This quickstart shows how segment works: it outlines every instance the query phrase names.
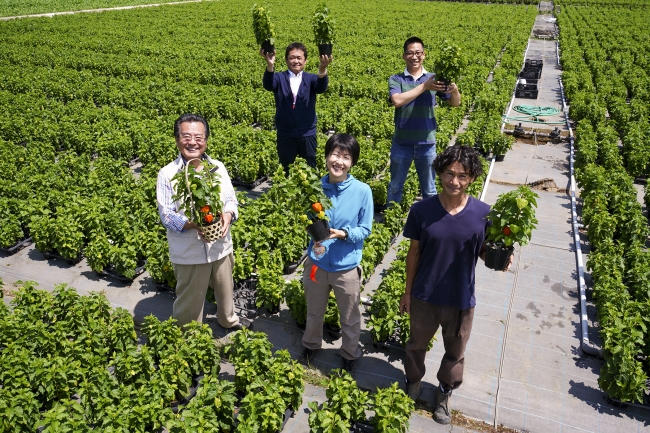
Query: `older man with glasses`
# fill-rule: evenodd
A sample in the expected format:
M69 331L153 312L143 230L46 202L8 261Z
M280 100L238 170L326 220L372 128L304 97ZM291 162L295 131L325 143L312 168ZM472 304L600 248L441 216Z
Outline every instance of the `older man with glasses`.
M233 288L234 290L233 273L234 262L232 241L229 226L238 216L238 205L234 189L225 167L220 161L214 160L205 154L210 131L207 121L201 116L194 114L184 114L177 119L174 125L174 135L179 154L178 158L159 171L157 182L157 199L160 218L167 231L169 254L177 281L176 290L176 298L173 305L173 318L177 320L179 326L184 326L194 320L201 323L205 297L208 286L212 286L217 304L217 320L220 326L229 329L240 329L252 325L247 319L237 317L234 311ZM225 236L212 242L206 241L200 227L188 219L177 203L172 199L178 186L172 184L172 180L175 175L185 168L187 163L199 169L203 160L208 161L211 170L219 174L220 179L222 210L221 215Z
M428 73L423 66L426 56L422 40L417 37L410 37L405 41L403 56L406 66L403 72L389 77L389 100L396 107L394 116L395 126L390 155L390 165L391 179L388 189L387 205L394 201L400 203L402 199L403 189L411 163L415 163L423 198L427 198L436 194L435 175L432 164L436 156L436 131L437 125L434 113L436 102L436 96L455 107L460 105L460 94L455 82L448 85L436 79L435 73Z

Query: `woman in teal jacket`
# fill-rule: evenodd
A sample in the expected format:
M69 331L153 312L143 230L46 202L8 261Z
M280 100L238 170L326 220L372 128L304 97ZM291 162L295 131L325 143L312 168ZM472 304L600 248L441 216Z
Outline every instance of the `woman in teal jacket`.
M359 308L362 273L360 265L364 239L368 237L371 231L373 218L373 202L371 188L348 173L350 169L359 160L360 148L356 139L348 134L335 134L329 138L325 146L326 163L329 173L321 179L324 192L332 203L332 207L326 211L330 224L330 236L325 240L318 242L310 241L303 279L307 304L307 318L306 327L302 342L305 348L301 358L304 363L309 363L322 344L324 315L326 310L330 291L333 290L340 313L342 337L341 353L343 360L342 367L353 375L356 370L356 360L362 355L358 345L360 334L361 315Z

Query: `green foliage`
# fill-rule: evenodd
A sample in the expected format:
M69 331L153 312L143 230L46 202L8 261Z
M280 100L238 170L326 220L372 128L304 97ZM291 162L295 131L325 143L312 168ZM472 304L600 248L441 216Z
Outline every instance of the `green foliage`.
M19 217L17 216L10 200L6 198L0 197L0 248L7 248L12 246L24 237L24 232L21 226Z
M170 433L189 433L202 430L207 433L218 433L224 431L231 431L234 423L233 414L235 410L236 397L233 383L218 378L219 367L217 363L210 373L203 378L195 396L185 408L173 419L168 422L166 426Z
M290 353L286 350L278 350L272 360L268 376L272 381L278 385L278 389L284 401L284 406L296 410L302 405L302 395L304 391L304 384L303 379L304 367L299 363L291 359Z
M372 403L375 414L372 420L372 424L376 432L381 433L404 433L408 431L411 414L415 407L413 400L399 388L397 382L394 382L389 388L377 389L377 393L373 396Z
M16 390L4 387L0 389L0 432L4 433L23 432L29 432L33 431L36 424L40 417L39 410L39 405L32 391L28 389Z
M200 162L199 168L188 164L172 178L172 184L175 184L175 194L173 198L174 201L180 203L180 211L184 213L193 222L200 226L204 226L219 218L222 210L220 175L208 161L205 160Z
M178 352L183 342L182 331L176 324L176 320L171 318L161 322L158 318L150 314L144 318L141 329L143 334L147 337L149 346L156 361L162 361L165 357Z
M250 331L245 328L233 334L231 340L232 344L225 348L225 352L229 355L229 359L234 365L236 374L235 381L235 386L237 390L244 391L253 381L257 376L262 376L269 370L272 356L271 350L272 346L267 337L264 333Z
M298 278L286 281L285 285L284 298L291 315L296 322L300 324L306 323L307 311L307 306L303 283L302 282L302 278Z
M184 327L184 343L181 349L183 357L189 365L191 374L196 375L211 371L214 367L218 367L220 358L220 354L211 329L209 325L193 321Z
M515 244L526 245L532 236L532 231L538 222L535 216L536 200L539 196L527 186L521 186L515 190L500 195L491 210L487 218L491 221L491 225L488 229L486 241L490 243L509 247Z
M494 155L506 155L507 151L511 149L514 143L515 139L511 136L504 133L499 133L494 140L491 145L491 150Z
M256 378L246 390L246 396L242 399L238 419L238 424L235 431L245 433L251 432L270 433L274 433L281 430L285 410L284 401L279 391L279 386L275 383Z
M258 256L257 269L258 280L256 288L256 305L259 307L264 306L270 311L274 311L281 303L283 299L285 287L285 281L283 277L283 265L281 256L264 251Z
M340 312L338 306L336 302L336 298L333 292L330 291L324 319L324 324L328 325L334 328L340 328Z
M258 46L261 46L263 42L268 41L271 45L275 45L275 33L273 24L271 22L269 9L269 5L260 5L254 4L252 10L253 24L253 28L256 40Z
M341 414L331 408L328 402L323 403L320 409L317 402L313 401L308 403L308 406L310 410L308 421L311 432L318 433L348 433L350 430L350 422L346 419L342 418Z
M57 432L78 432L82 433L92 431L85 420L83 407L77 401L71 400L63 400L57 403L48 411L43 414L43 420L41 425L44 427L42 432L52 433Z
M335 40L335 21L329 16L329 8L323 3L317 6L311 20L314 33L314 40L317 45L326 44L332 44Z
M467 59L465 53L459 46L454 44L447 40L444 40L440 52L435 58L435 70L438 80L444 80L449 83L454 82L458 82L467 66Z
M329 405L332 411L339 414L342 419L346 420L350 423L354 421L363 420L366 418L365 411L369 403L368 392L359 390L354 379L345 370L335 369L332 373L326 393Z
M304 209L305 217L300 218L308 224L315 220L320 219L330 219L323 213L332 207L331 201L325 194L322 187L322 182L316 171L307 165L305 161L301 159L297 159L290 167L290 176L287 180L287 186L294 186L299 192L296 198L299 200L300 206Z

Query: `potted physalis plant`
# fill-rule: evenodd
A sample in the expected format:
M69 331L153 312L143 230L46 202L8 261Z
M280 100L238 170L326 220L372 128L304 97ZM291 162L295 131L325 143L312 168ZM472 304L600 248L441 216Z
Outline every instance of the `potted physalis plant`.
M273 53L275 52L275 34L274 27L271 22L270 18L269 5L262 5L254 4L252 10L253 24L253 28L257 44L263 49L264 54Z
M173 200L180 203L180 210L185 212L188 219L200 227L206 241L212 242L224 236L221 218L222 208L220 178L216 167L210 165L208 161L201 161L198 169L190 164L191 160L186 164L185 169L176 174L172 180L176 190Z
M319 49L319 57L324 55L331 56L332 54L332 47L335 37L335 21L329 17L329 8L324 3L318 5L312 17L312 26L314 31L315 41Z
M532 231L538 222L535 216L535 210L537 206L536 198L540 197L527 186L523 185L515 190L500 195L487 217L492 222L487 231L485 266L495 270L505 270L510 257L514 253L514 244L525 245L531 239Z
M332 207L331 201L325 194L322 188L321 180L314 169L310 168L303 160L299 160L292 164L290 177L300 192L298 198L301 202L304 212L300 219L307 224L307 230L316 243L325 239L330 235L329 219L324 212Z
M453 82L457 82L460 78L467 65L467 60L458 46L451 44L446 40L443 43L441 51L437 57L435 63L435 69L438 80L444 82L446 86Z
M504 160L506 152L511 149L515 141L514 137L501 133L497 132L497 135L492 143L492 153L496 156L496 160L500 162Z

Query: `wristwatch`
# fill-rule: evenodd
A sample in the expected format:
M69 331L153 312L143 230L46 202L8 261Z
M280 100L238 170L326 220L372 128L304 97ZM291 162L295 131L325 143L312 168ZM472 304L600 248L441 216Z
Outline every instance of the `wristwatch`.
M343 229L340 229L345 233L345 237L341 240L346 240L348 239L348 235L349 235L347 230Z

